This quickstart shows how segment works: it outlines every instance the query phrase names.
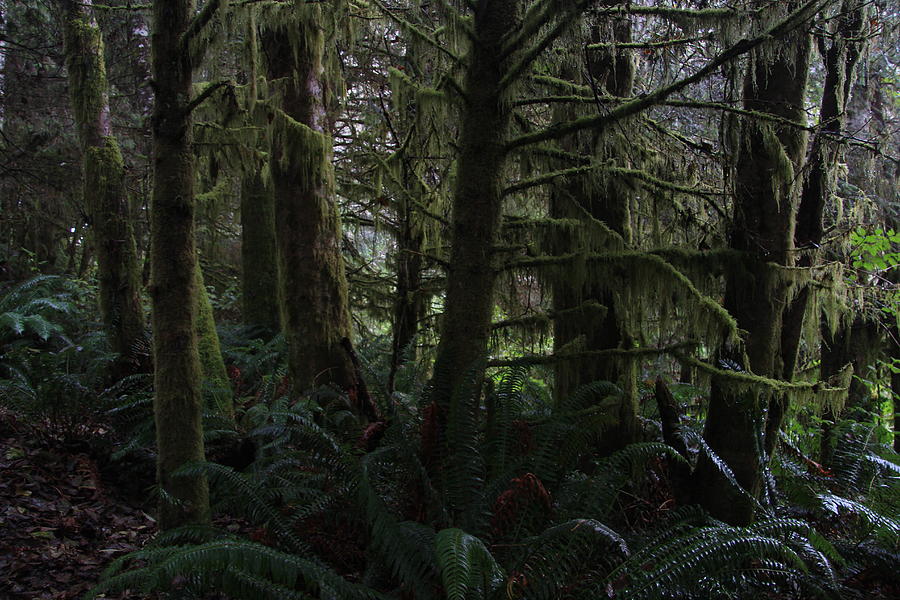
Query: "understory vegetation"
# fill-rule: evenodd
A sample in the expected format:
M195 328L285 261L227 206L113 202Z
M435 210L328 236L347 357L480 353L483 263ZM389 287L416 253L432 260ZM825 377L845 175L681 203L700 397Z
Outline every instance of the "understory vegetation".
M900 598L900 184L900 11L888 0L595 1L579 0L0 0L0 498L0 597L49 598L515 600Z

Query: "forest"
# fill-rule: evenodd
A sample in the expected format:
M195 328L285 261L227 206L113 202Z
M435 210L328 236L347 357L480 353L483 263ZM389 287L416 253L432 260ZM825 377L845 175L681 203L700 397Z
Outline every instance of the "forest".
M900 598L900 5L888 0L0 0L0 599L136 598L377 600L836 599Z

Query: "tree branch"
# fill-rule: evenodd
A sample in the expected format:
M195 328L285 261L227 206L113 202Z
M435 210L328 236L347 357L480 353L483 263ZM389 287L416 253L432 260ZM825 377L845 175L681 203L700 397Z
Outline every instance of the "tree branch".
M724 51L694 74L645 95L637 97L617 107L606 114L589 116L557 124L539 132L523 135L510 141L507 146L507 150L513 150L520 147L565 136L584 129L606 127L665 101L671 95L703 79L714 72L721 66L774 38L780 37L803 25L816 11L833 0L811 0L772 27L754 38L741 40Z

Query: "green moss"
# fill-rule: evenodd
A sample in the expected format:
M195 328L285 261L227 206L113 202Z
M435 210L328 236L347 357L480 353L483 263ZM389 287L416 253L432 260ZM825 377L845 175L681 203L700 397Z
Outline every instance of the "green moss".
M211 303L204 283L201 269L198 261L196 269L196 289L195 324L198 343L198 352L203 383L203 387L208 392L213 403L210 407L230 418L234 417L233 396L229 380L222 356Z
M104 111L108 111L107 82L105 62L102 58L104 54L104 46L100 30L96 23L90 21L85 12L78 11L68 15L64 22L64 34L67 48L66 63L70 84L70 94L76 122L81 129L95 127L98 116Z

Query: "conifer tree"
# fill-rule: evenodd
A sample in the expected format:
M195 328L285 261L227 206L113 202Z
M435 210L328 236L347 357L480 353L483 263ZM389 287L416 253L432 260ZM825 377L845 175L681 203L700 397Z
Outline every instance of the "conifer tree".
M152 16L152 84L155 96L152 121L154 173L154 185L151 212L152 318L154 362L154 407L157 441L157 477L161 495L159 525L163 530L208 519L209 507L207 482L203 476L176 476L175 472L186 463L205 459L202 426L202 374L198 348L197 313L198 284L194 218L195 207L194 196L195 164L192 146L192 111L203 97L192 97L192 80L197 49L191 44L217 8L218 2L212 1L196 16L194 0L154 0Z
M855 0L844 0L832 25L833 31L828 42L821 41L825 72L819 115L821 128L816 132L806 164L797 210L794 244L798 254L797 266L809 269L820 269L815 275L816 280L827 279L821 271L822 246L825 233L827 208L836 202L837 170L842 158L840 139L845 134L846 113L856 74L856 66L865 47L867 15L866 4ZM805 330L817 331L823 318L811 284L806 282L785 309L780 344L782 363L780 377L787 381L793 380L797 370L801 340ZM775 448L781 426L790 402L786 394L775 394L770 401L766 423L765 446L766 454L771 455ZM838 319L836 315L824 315L826 330ZM821 372L822 379L836 375L845 365L836 365L833 373ZM804 326L809 320L813 323L812 327Z
M783 307L790 293L794 260L794 236L799 195L799 172L805 157L807 138L803 129L752 119L743 120L736 138L734 173L734 204L728 244L741 255L740 264L726 272L725 307L746 333L745 347L721 346L716 359L728 369L774 378L780 376L779 354ZM716 517L735 524L752 522L755 508L751 498L760 496L762 481L763 409L769 401L771 391L758 387L737 385L726 378L713 378L704 436L711 449L729 466L739 484L749 493L739 497L709 456L701 459L697 469L694 497ZM804 28L768 47L755 50L750 56L743 84L744 109L770 114L794 123L805 123L804 107L811 43L809 28Z
M144 321L140 295L141 280L133 231L129 218L123 159L112 128L102 35L92 11L91 1L61 0L69 89L82 152L84 197L89 213L92 236L98 262L100 309L110 346L117 356L114 375L121 376L149 367L141 364L136 349L144 334Z
M261 43L265 57L268 77L275 92L270 106L269 139L270 143L269 164L274 196L281 324L288 347L290 377L296 391L302 392L323 384L334 384L346 390L355 384L355 372L345 345L351 338L348 292L341 249L341 228L335 199L328 98L334 91L333 74L326 69L325 42L329 27L328 18L338 18L319 3L288 3L276 13L277 17L262 23Z

